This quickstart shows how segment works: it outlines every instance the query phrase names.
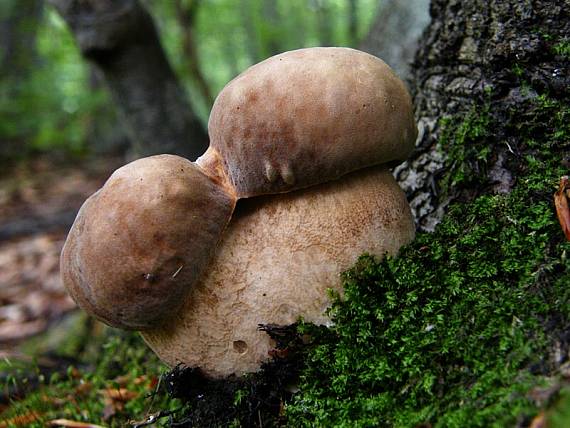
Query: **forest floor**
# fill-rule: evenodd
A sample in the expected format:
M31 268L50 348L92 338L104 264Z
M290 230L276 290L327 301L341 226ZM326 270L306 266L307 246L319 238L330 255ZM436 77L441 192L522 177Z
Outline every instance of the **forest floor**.
M62 166L45 158L16 168L0 179L0 359L19 354L18 345L21 341L45 331L76 306L64 290L59 275L59 257L66 234L80 206L86 198L100 187L110 172L119 163L116 159Z

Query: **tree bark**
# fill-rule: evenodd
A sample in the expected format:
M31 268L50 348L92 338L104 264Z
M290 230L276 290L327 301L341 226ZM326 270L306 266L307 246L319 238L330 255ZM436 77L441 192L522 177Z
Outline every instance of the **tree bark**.
M544 92L557 99L568 98L570 85L568 54L559 56L554 47L555 41L566 40L570 31L570 1L540 0L433 0L430 10L432 21L423 36L414 63L412 76L414 101L419 130L417 149L409 161L393 171L406 192L420 230L432 230L444 214L446 206L453 200L470 200L480 194L509 192L517 178L517 147L522 143L513 130L530 125L526 115L527 101ZM448 158L441 145L442 119L449 118L456 121L466 117L471 113L479 114L487 105L496 125L488 137L489 162L485 165L471 165L490 185L483 188L452 186L448 189L442 189L440 178L449 171ZM510 111L513 116L501 117Z
M131 139L135 156L145 156L162 153L178 154L193 160L204 152L207 145L207 134L192 109L166 58L151 16L137 0L50 0L68 24L84 57L95 64L102 72L115 102L123 115L128 134Z
M417 49L420 35L429 22L429 0L386 0L381 2L374 22L366 37L360 45L360 49L381 58L392 67L401 78L406 79L410 77L410 66Z

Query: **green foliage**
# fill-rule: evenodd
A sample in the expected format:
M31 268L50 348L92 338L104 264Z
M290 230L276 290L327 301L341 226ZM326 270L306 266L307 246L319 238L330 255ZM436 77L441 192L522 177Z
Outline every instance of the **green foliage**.
M105 86L93 88L90 68L80 54L66 25L55 11L47 5L39 22L34 22L35 43L19 54L30 58L15 69L0 76L0 139L5 147L0 152L0 162L29 156L39 151L58 150L73 154L81 154L89 149L89 137L98 138L98 131L109 133L117 119ZM347 2L343 0L316 0L308 2L299 0L245 0L238 2L231 0L219 0L199 3L196 17L191 29L197 54L195 59L214 97L229 80L252 64L278 52L323 44L321 18L326 24L333 45L347 46L356 43L349 35L349 18ZM163 2L146 2L159 28L162 43L174 68L188 92L191 102L205 125L211 106L209 100L204 99L197 83L189 70L189 60L183 47L183 28L177 13L175 1ZM377 6L377 0L359 0L357 38L363 38L374 17ZM1 15L9 17L17 5L14 0L2 2ZM275 11L268 12L272 3Z
M446 195L449 188L457 189L464 187L478 186L483 184L482 180L485 175L490 149L486 139L489 132L491 119L489 113L489 107L485 106L482 110L472 109L458 125L454 126L450 118L442 118L441 123L443 130L439 143L440 149L445 151L452 162L449 166L449 171L439 184ZM478 174L472 174L473 170L477 170Z
M546 417L547 425L550 428L567 428L570 424L570 387L564 387L560 392L557 401L553 407L548 413Z
M560 162L562 150L567 153L570 134L570 107L541 95L526 110L534 116L520 129L521 147L528 156L517 159L518 182L509 195L482 195L468 203L451 205L448 214L434 233L422 233L394 259L379 261L364 255L354 268L344 275L344 297L336 299L331 311L335 326L330 331L307 325L302 330L314 335L316 345L309 354L298 394L286 409L292 426L416 426L427 423L437 427L494 426L511 426L523 417L530 417L536 413L536 405L528 397L528 389L546 383L550 347L570 326L570 271L567 261L570 244L565 241L556 217L552 197L560 176L567 172ZM488 160L488 130L493 129L493 112L487 107L478 113L473 111L460 123L447 122L444 142L451 152L447 182L455 187L476 182L478 173Z
M36 53L29 52L28 55L37 57L33 61L33 66L20 70L14 70L0 80L0 115L3 119L0 123L0 140L11 142L17 147L17 152L10 154L16 157L28 155L38 150L42 151L55 148L73 153L81 153L85 148L85 143L95 111L108 102L105 92L101 90L94 91L89 88L89 79L87 65L83 62L67 29L61 18L54 11L48 10L36 34Z
M552 50L555 54L568 58L570 57L570 42L568 41L562 41L560 42L555 44L552 48Z
M242 0L220 0L199 3L193 30L199 65L214 95L218 93L231 79L251 65L279 52L306 47L323 45L323 35L319 25L319 13L326 11L326 23L331 35L333 46L353 46L359 40L351 40L348 32L349 24L348 2L343 0ZM160 31L161 39L173 66L185 85L190 95L190 99L205 123L211 106L201 97L194 81L188 72L188 66L181 41L182 37L182 27L176 23L176 1L149 4ZM375 0L360 0L358 11L358 39L363 39L374 18L379 2ZM269 2L274 4L274 12L269 12Z

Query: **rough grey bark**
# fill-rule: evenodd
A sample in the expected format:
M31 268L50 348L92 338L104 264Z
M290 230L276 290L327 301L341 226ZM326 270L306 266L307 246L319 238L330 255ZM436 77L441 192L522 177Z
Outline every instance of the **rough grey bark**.
M525 126L524 117L517 125L497 117L495 122L504 125L494 128L489 143L491 164L481 171L493 185L493 189L454 188L443 196L437 179L445 172L447 156L441 149L442 118L462 119L477 106L488 104L493 112L521 111L524 115L526 100L537 97L537 89L561 100L569 95L570 87L570 62L567 56L555 54L551 44L556 40L567 40L570 33L570 0L433 0L430 11L433 20L422 37L413 68L412 76L414 100L419 131L416 151L409 161L396 169L394 173L407 194L420 229L432 230L441 218L451 200L468 200L483 192L508 192L516 180L517 148L518 141L513 133L517 126Z
M161 46L152 18L137 0L50 0L68 24L84 57L94 63L101 71L115 101L121 112L132 143L134 156L145 156L160 153L174 153L193 159L202 154L207 145L207 134L192 109L168 62Z
M361 44L360 49L379 57L388 63L396 72L399 76L405 79L409 79L410 66L418 46L418 39L429 22L429 0L383 0L380 4L376 18L368 34Z

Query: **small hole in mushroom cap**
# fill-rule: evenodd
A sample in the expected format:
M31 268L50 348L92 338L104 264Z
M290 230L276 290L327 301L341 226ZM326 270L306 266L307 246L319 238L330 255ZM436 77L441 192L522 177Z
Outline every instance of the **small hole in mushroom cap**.
M240 340L238 340L233 342L233 347L234 351L238 353L243 355L244 354L247 352L248 346L245 341Z

